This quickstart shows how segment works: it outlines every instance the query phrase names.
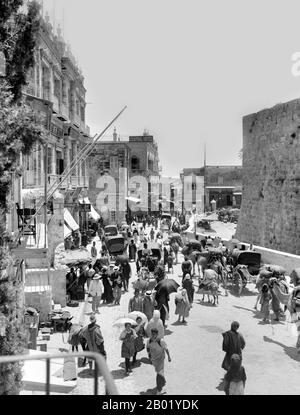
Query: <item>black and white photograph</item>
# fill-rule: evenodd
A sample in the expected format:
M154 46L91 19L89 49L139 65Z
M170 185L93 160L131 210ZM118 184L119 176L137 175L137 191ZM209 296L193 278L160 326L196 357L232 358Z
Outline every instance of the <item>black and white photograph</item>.
M98 396L98 409L133 413L143 409L201 410L201 395L223 396L224 404L230 395L300 395L300 4L298 0L37 0L0 0L0 395L37 396Z

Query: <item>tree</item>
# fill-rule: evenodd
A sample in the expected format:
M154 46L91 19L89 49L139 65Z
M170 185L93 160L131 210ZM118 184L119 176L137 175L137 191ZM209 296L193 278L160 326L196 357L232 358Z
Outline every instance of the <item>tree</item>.
M13 238L6 230L5 220L8 209L7 200L11 187L13 173L21 173L20 153L28 154L34 143L41 139L42 129L33 113L22 98L22 88L26 83L27 70L34 64L34 50L37 32L39 28L39 5L34 1L28 2L26 11L22 0L0 0L0 49L6 58L6 77L0 80L0 314L5 320L5 335L0 334L0 355L7 355L20 354L24 349L26 338L23 321L24 317L24 311L21 299L21 285L17 280L13 269L14 261L10 249ZM21 364L0 365L0 395L18 394L21 388Z
M34 61L34 51L36 39L36 35L39 29L39 13L40 5L35 1L30 1L27 5L27 13L20 11L20 7L24 4L24 0L0 0L0 44L6 59L7 80L10 86L14 101L20 100L22 93L22 88L26 83L26 76L29 68L33 67Z

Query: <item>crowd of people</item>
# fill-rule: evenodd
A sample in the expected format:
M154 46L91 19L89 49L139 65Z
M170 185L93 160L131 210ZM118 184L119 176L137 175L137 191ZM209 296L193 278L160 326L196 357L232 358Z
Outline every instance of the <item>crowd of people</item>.
M99 326L96 322L96 316L99 312L100 305L119 305L122 293L128 292L129 286L129 280L132 275L130 261L135 261L138 277L134 284L134 294L128 304L128 313L141 312L147 317L147 323L143 322L141 318L137 316L136 327L127 322L120 336L122 342L121 357L125 359L125 374L129 375L132 371L132 367L136 362L137 354L146 347L149 357L156 371L157 392L160 393L166 382L164 376L164 357L166 353L170 362L171 360L164 338L166 321L169 309L168 303L169 297L168 293L163 291L158 294L154 289L149 290L149 270L146 265L152 253L147 242L155 241L160 248L162 259L155 264L155 277L154 286L165 277L167 272L171 272L173 265L173 254L171 246L162 244L162 236L158 230L156 221L147 233L145 232L147 223L145 221L140 229L134 220L127 235L132 238L128 247L128 261L124 260L116 266L116 262L112 262L104 243L100 244L102 249L98 252L95 241L92 243L91 250L92 263L71 268L66 277L67 281L67 292L72 299L79 300L84 300L85 287L91 301L92 313L89 324L81 330L70 331L69 341L72 345L72 349L78 349L78 343L85 350L96 351L106 356L103 337ZM99 230L99 236L103 242L103 232ZM141 278L145 270L148 278ZM143 341L147 337L147 346ZM89 361L91 370L93 361ZM141 249L141 256L136 252Z
M168 290L157 290L158 284L173 274L173 267L176 257L173 247L170 243L163 242L163 237L156 225L147 227L147 220L139 227L137 222L133 221L126 232L130 242L127 249L128 260L112 263L110 256L103 243L99 253L94 241L91 248L93 263L86 267L79 268L77 275L72 267L69 273L68 278L69 282L68 289L72 293L72 283L75 279L82 288L83 294L85 285L91 300L93 314L90 318L90 324L83 329L77 340L86 350L96 351L106 357L103 337L95 316L99 311L101 303L107 305L119 305L122 294L129 291L129 280L133 276L130 262L136 262L137 278L133 283L134 293L128 303L128 314L136 312L146 315L146 321L138 314L134 324L126 322L119 337L121 343L120 354L124 361L125 374L130 375L137 361L138 354L145 349L156 373L156 383L157 393L161 394L166 383L164 372L164 366L166 355L171 363L170 353L164 339L166 327L166 322L169 318L169 304L170 298ZM235 320L231 325L231 329L223 334L223 351L226 353L221 367L225 370L224 383L224 392L228 395L239 395L244 394L246 379L246 372L242 362L242 351L245 347L245 341L242 335L238 332L239 323ZM194 265L190 255L186 255L181 265L182 279L175 295L175 315L178 316L177 324L186 324L193 305L195 290L193 279L194 275ZM260 302L263 321L268 322L272 297L268 284L262 284L257 303ZM207 237L201 241L203 249L214 246L220 249L224 256L228 254L228 250L220 240ZM148 262L152 255L151 244L154 240L159 247L161 256L157 261L153 272L149 273ZM150 288L150 281L154 279L154 285ZM233 251L239 248L234 246Z

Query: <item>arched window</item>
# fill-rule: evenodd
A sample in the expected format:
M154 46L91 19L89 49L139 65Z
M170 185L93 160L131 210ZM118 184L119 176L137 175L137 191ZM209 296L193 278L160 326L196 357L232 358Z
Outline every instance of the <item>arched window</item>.
M131 159L131 168L134 172L134 170L139 170L140 168L140 162L138 157L134 156Z

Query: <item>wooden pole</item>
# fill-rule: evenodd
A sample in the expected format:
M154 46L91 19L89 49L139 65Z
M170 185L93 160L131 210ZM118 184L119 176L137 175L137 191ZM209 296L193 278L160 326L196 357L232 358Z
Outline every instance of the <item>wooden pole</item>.
M114 118L92 143L88 144L85 149L76 160L76 161L66 174L63 173L60 180L59 179L57 183L55 186L51 186L51 189L49 190L45 199L45 203L47 203L55 192L61 185L70 175L80 162L89 155L95 145L98 141L110 127L119 117L125 110L127 107L126 105ZM40 211L43 207L44 203L39 207L37 208L36 213L32 216L31 217L28 223L28 226L35 219ZM21 232L16 235L16 238L19 238L22 233L23 232Z

